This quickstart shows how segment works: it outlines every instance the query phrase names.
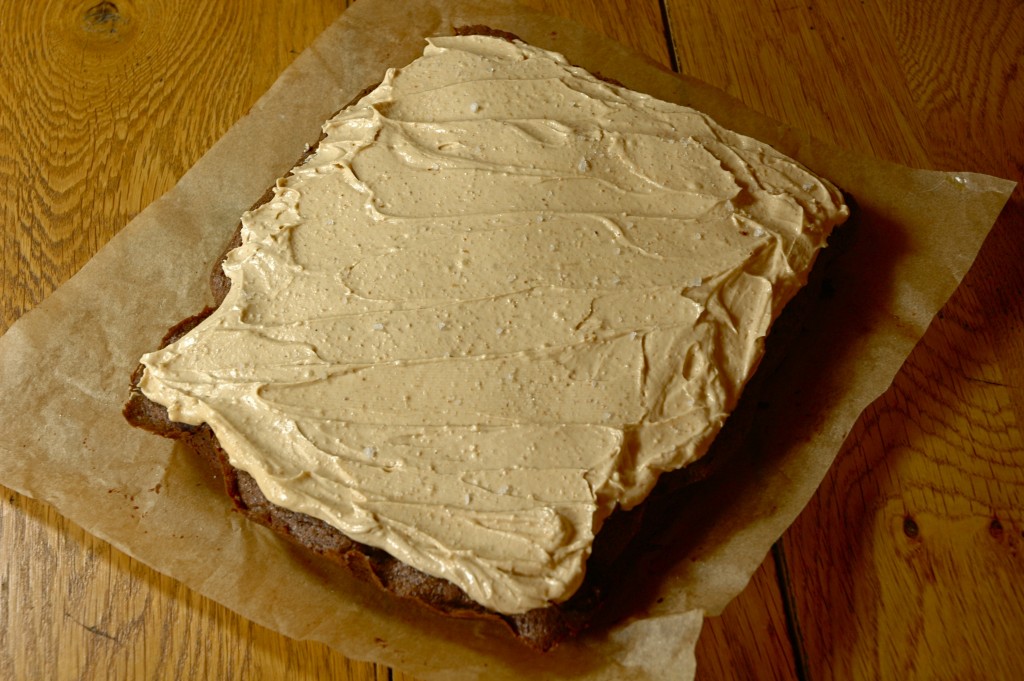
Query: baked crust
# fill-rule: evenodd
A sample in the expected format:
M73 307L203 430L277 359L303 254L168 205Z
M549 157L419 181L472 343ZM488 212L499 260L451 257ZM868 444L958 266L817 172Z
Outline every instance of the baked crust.
M148 399L138 387L144 368L140 363L132 374L130 396L122 412L131 425L184 443L210 465L210 469L223 480L226 493L241 513L285 538L348 570L352 575L383 590L449 616L504 622L516 639L543 652L600 621L612 620L624 611L643 606L645 585L630 577L639 573L638 557L649 554L651 545L661 545L662 523L656 521L662 512L670 512L684 490L722 466L725 459L718 446L693 465L665 476L647 502L628 512L616 511L605 522L594 543L583 584L568 601L516 615L501 614L479 605L453 584L406 565L382 550L356 542L322 520L280 507L267 500L251 475L232 466L211 428L205 424L194 426L172 421L164 407ZM762 367L746 390L739 407L729 420L730 434L747 430L752 409L742 406L754 401L769 367ZM241 222L211 272L210 285L216 307L227 294L231 284L220 266L227 252L241 245ZM211 306L175 325L164 336L160 348L181 338L214 311ZM456 28L459 35L478 34L513 40L515 35L481 26ZM788 330L773 328L770 345L784 345L795 329L791 323ZM252 206L252 210L273 199L273 186ZM296 167L312 154L324 137L323 133L313 146L295 163ZM788 307L803 307L797 300L807 301L809 285ZM768 351L764 364L773 364L779 354ZM376 84L359 93L353 103L375 88ZM645 509L651 509L652 522L644 523ZM801 317L787 309L787 314L779 319Z
M130 424L161 436L181 441L212 466L222 479L227 493L238 510L248 518L271 529L291 541L347 569L356 577L389 592L449 616L502 621L517 639L537 650L545 651L567 638L575 636L592 622L605 597L596 577L588 577L581 588L566 602L514 615L506 615L489 610L473 601L459 588L446 580L428 575L399 561L384 551L355 541L319 519L283 508L268 501L249 474L232 466L212 430L205 424L194 426L171 421L165 407L148 399L138 387L144 368L140 363L132 374L130 396L122 412ZM605 525L588 564L588 574L599 575L613 572L610 567L623 552L639 523L641 512L616 513ZM240 223L211 273L210 284L216 306L222 302L230 287L230 282L220 267L227 252L241 245ZM159 347L164 347L186 334L214 311L215 307L207 307L201 312L178 323L167 332ZM455 29L458 35L485 35L511 40L519 39L514 34L481 26L467 26ZM299 165L314 152L326 135L322 135L294 165ZM273 186L251 208L256 209L273 198ZM374 89L375 85L358 94L350 105Z

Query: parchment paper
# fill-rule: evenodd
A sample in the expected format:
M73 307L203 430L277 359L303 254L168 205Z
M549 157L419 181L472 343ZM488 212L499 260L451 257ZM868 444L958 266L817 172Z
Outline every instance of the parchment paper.
M832 148L755 113L707 85L664 72L618 45L572 24L501 2L360 0L296 60L261 100L168 194L152 204L50 298L16 323L0 341L0 483L48 502L70 519L132 556L255 621L295 638L321 640L351 658L383 662L427 679L622 679L691 678L703 612L716 614L742 590L772 545L810 499L861 411L885 390L926 327L962 279L1013 187L1012 182L971 174L912 170ZM770 380L772 399L758 405L749 436L723 470L690 487L670 510L667 560L650 576L652 587L625 620L544 655L527 652L493 624L452 621L368 589L241 518L186 451L126 425L120 414L130 373L141 354L154 347L168 327L209 303L208 272L243 212L318 136L320 123L365 87L379 81L385 68L409 63L422 50L423 38L464 24L483 24L514 32L533 44L562 52L573 62L658 97L698 107L729 127L767 141L843 187L857 205L846 241L827 265L827 293L812 302L806 325Z

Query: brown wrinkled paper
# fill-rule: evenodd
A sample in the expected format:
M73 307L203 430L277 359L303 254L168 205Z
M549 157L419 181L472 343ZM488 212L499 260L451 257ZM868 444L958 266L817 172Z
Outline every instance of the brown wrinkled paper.
M51 504L71 520L141 561L253 620L294 638L321 640L349 657L389 664L425 679L640 679L691 678L703 613L717 614L742 590L773 544L811 498L861 411L884 391L932 319L965 275L1014 184L977 174L912 170L830 147L757 114L710 86L664 72L626 49L572 24L502 2L360 0L303 53L250 112L169 192L132 221L74 277L0 338L0 418L7 432L0 445L0 483ZM514 32L530 43L564 53L572 62L663 99L695 106L730 128L770 143L841 186L857 205L843 245L827 263L828 294L813 302L802 330L768 380L771 398L759 404L747 437L714 475L687 488L665 520L674 554L652 578L656 588L627 619L542 655L525 650L494 624L442 618L349 579L240 517L187 451L127 425L120 415L130 374L142 353L154 348L168 327L209 303L208 273L243 213L318 136L320 123L383 75L385 67L406 65L422 51L423 38L471 23Z

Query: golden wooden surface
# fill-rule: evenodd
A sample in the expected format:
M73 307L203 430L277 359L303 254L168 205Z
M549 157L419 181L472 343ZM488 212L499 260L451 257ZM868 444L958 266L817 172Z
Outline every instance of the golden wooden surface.
M865 412L818 493L723 617L709 620L698 646L699 677L706 679L1017 679L1024 667L1024 308L1024 192L1019 187L966 280L933 324L887 393ZM3 284L0 329L5 329L78 269L106 240L177 180L252 104L301 50L345 9L339 0L157 2L153 0L53 0L0 4L0 196ZM918 167L985 172L1021 181L1024 174L1024 7L1009 0L865 0L850 3L688 0L531 0L528 4L581 22L659 61L723 88L752 107L837 144ZM321 645L294 641L259 627L124 556L37 502L3 489L0 516L0 679L408 679L399 672L348 660Z

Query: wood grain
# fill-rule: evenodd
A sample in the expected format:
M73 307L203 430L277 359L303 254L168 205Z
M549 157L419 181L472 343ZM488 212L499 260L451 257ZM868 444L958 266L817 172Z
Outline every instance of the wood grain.
M789 634L786 614L779 583L780 575L774 554L770 554L752 578L749 586L717 617L711 617L706 620L696 651L698 679L762 679L766 681L786 681L798 679L797 664Z
M252 104L286 67L344 8L336 1L317 1L240 3L195 2L165 3L120 1L115 4L91 2L5 3L0 9L0 58L6 78L0 79L0 178L7 191L3 201L3 329L74 273L95 251L145 206L168 189ZM5 559L0 578L0 679L133 679L137 678L360 679L387 678L388 670L352 663L321 645L291 641L251 623L136 562L80 530L44 505L5 490L0 513L0 541Z
M5 36L0 51L6 77L0 80L0 177L13 196L3 202L4 329L78 269L116 231L179 178L275 80L278 73L342 11L337 2L263 3L244 9L239 3L185 2L170 4L124 1L118 3L82 1L5 4L1 10Z
M1024 629L1024 432L1024 191L1019 187L974 267L884 396L863 415L821 489L739 598L707 626L697 651L701 679L944 678L1015 679L1024 665L1018 633ZM168 188L247 110L292 60L344 9L340 0L256 0L251 3L53 0L0 4L0 160L3 282L0 329L4 329L66 279L131 218ZM530 0L530 6L574 19L666 65L716 84L754 108L839 145L915 166L977 171L1024 179L1024 7L1011 0L829 3L814 0L719 3L709 0ZM256 625L110 548L40 503L0 488L0 679L115 679L409 679L398 671L349 660L319 644L293 641Z
M1024 527L1024 439L1021 431L1022 291L1021 192L1019 188L964 284L936 320L886 395L865 413L818 495L783 540L806 678L1019 678L1024 662L1017 638L1024 625L1024 562L1020 550ZM889 99L899 103L899 117L884 106L856 114L879 122L874 137L885 141L895 123L905 122L917 144L902 149L890 144L890 158L927 167L973 170L1021 179L1024 157L1024 93L1017 76L1024 49L1024 14L1012 4L951 2L860 5L892 50L885 60L871 64L874 72L889 68L905 87ZM850 18L815 7L817 26L836 42ZM837 119L838 142L859 135L856 128Z
M1021 406L1024 299L1022 192L1020 186L965 282L935 322L886 395L865 413L822 488L783 541L784 579L793 608L802 678L1020 678L1024 656L1016 639L1024 627L1024 565L1021 558L1024 449ZM1020 85L1024 35L1024 15L1018 2L969 3L947 0L928 3L776 3L766 12L751 12L742 3L707 7L699 3L669 3L669 19L681 69L722 87L756 108L846 148L868 149L877 156L921 167L980 171L1020 180L1024 172L1024 89ZM723 61L704 46L713 41L737 57Z
M877 11L862 3L821 3L773 1L762 11L752 11L748 4L670 3L668 15L681 70L725 90L751 107L781 121L812 132L818 137L845 148L866 150L876 156L912 165L924 164L927 158L916 136L910 133L916 124L908 92L901 82L901 74L882 67L896 62L892 41Z

